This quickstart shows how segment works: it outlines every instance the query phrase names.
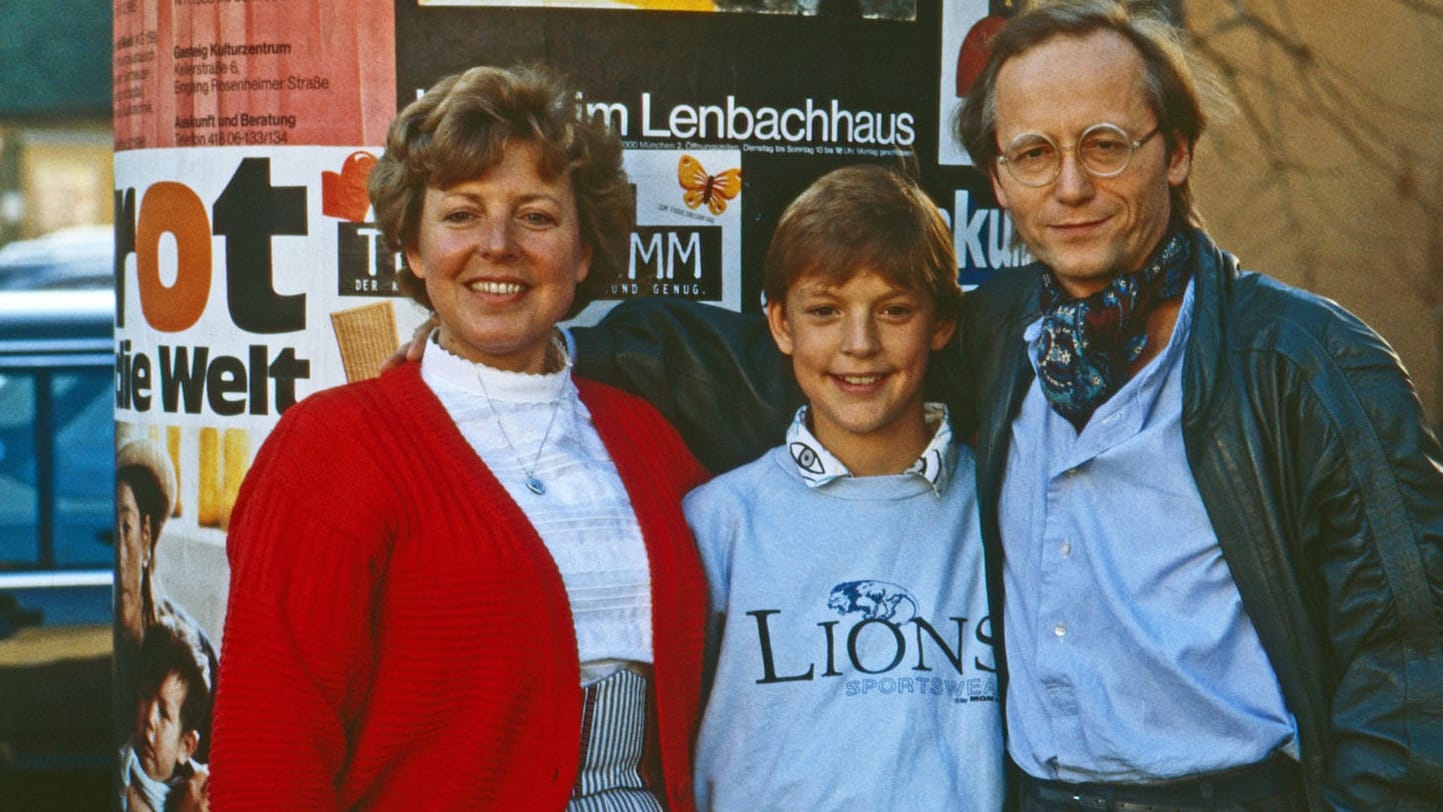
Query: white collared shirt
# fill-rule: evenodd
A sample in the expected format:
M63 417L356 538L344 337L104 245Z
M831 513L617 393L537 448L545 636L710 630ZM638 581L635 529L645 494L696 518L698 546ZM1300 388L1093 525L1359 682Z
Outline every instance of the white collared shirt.
M808 407L803 405L797 412L787 432L787 448L804 482L811 488L821 487L839 478L853 476L846 466L816 438L807 425ZM947 467L945 463L952 436L946 405L927 402L924 406L924 419L928 427L935 429L932 438L916 461L901 474L920 476L931 484L933 491L939 495L946 488Z

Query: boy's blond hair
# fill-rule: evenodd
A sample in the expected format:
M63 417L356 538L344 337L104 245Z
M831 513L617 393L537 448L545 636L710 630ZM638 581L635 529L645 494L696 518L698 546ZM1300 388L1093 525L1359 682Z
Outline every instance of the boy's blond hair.
M865 267L900 286L925 291L933 301L938 320L955 320L959 310L962 292L957 282L957 266L950 232L939 210L915 182L890 168L874 165L853 165L834 170L815 181L787 207L776 228L765 259L763 287L768 302L783 303L791 287L804 275L820 274L841 284Z

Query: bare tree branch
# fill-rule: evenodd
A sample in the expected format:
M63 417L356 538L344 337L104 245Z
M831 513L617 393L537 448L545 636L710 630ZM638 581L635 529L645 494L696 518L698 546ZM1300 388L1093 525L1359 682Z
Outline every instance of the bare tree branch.
M1303 238L1308 223L1326 223L1333 245L1373 246L1369 266L1389 275L1379 282L1403 287L1425 306L1431 330L1434 371L1420 380L1443 380L1443 228L1443 155L1435 156L1438 110L1407 103L1397 84L1358 74L1369 67L1351 55L1322 52L1312 28L1294 16L1310 9L1305 0L1226 0L1206 7L1207 22L1192 26L1194 50L1217 73L1241 119L1242 142L1223 131L1217 136L1220 146L1231 146L1236 155L1250 150L1261 159L1261 173L1249 177L1245 194L1252 205L1229 207L1223 214L1236 229L1244 228L1263 245L1284 246L1305 287L1316 288L1314 274L1330 260L1316 256L1325 240ZM1424 31L1443 20L1443 3L1438 0L1391 0L1390 18L1413 14ZM1382 218L1357 216L1368 199L1385 202L1389 213ZM1433 420L1443 419L1443 389L1434 389ZM1301 14L1316 25L1316 16Z
M1392 0L1392 2L1424 15L1433 17L1439 20L1443 20L1443 5L1426 2L1426 0Z

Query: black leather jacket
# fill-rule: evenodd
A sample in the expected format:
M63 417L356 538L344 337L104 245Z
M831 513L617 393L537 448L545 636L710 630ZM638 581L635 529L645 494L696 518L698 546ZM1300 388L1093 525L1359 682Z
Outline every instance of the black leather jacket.
M1227 562L1297 720L1310 804L1315 809L1433 809L1443 805L1443 452L1424 423L1417 396L1393 351L1373 331L1333 303L1246 271L1201 233L1194 233L1195 315L1184 362L1184 438L1190 465ZM776 352L762 319L684 303L650 300L620 306L596 328L577 329L577 372L641 393L671 419L703 462L718 472L747 461L779 442L801 398L786 360ZM1001 617L1001 550L997 508L1010 424L1033 377L1021 338L1023 327L1037 316L1037 268L1006 272L965 297L960 336L934 360L931 396L948 402L962 437L976 429L979 492L994 617Z
M1443 804L1443 452L1424 422L1416 394L1393 351L1367 326L1333 303L1240 269L1237 261L1194 231L1194 315L1183 366L1183 433L1188 460L1224 556L1297 720L1310 801L1315 809L1437 808ZM977 443L979 502L991 558L993 601L1001 601L998 500L1012 421L1034 376L1020 337L1024 326L1037 317L1037 273L1009 273L970 295L966 337L951 362L971 372L970 387L989 396L980 403Z

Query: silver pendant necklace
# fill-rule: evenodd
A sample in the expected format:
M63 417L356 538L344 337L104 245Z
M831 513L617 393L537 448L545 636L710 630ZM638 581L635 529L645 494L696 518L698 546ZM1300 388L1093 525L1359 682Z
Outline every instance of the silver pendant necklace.
M497 424L503 439L524 474L523 482L529 491L538 496L546 492L546 485L534 474L558 414L567 377L562 376L561 386L552 402L552 408L550 418L535 455L529 468L525 463L510 438L503 421L488 392L478 363L476 370L478 383ZM571 367L571 360L559 338L553 335L551 344L559 353L563 370Z

